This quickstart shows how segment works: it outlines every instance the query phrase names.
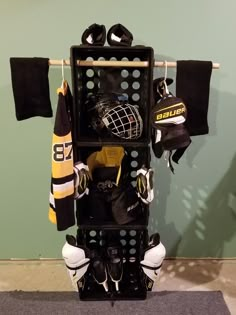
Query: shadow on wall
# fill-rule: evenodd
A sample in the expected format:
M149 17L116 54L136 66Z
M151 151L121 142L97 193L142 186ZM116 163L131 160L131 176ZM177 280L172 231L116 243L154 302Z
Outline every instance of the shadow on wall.
M208 187L203 185L199 188L190 184L181 191L183 197L176 201L176 208L181 202L184 207L186 216L190 221L185 232L181 233L177 230L175 221L169 222L166 216L167 210L167 202L171 189L171 180L173 175L166 169L166 163L163 159L159 160L153 157L154 167L157 171L156 178L155 200L151 206L151 213L149 227L149 234L159 231L162 239L167 249L167 257L183 256L196 257L220 257L224 256L224 245L234 237L236 231L235 226L236 217L232 205L236 207L236 199L235 195L236 189L235 179L236 167L236 155L231 162L229 169L211 194L208 193ZM217 135L216 123L220 97L230 105L235 102L235 95L220 95L218 90L211 88L208 118L210 129L208 136L192 137L192 145L186 152L183 158L185 158L189 168L194 168L194 161L196 157L204 147L209 137ZM191 262L191 267L196 268L200 274L196 283L202 283L213 281L219 274L222 264L217 262L213 264L210 273L205 266L204 262ZM186 263L179 261L168 265L167 271L171 273L173 277L188 278L186 267ZM160 77L164 74L163 69L155 69L154 78ZM168 69L168 77L175 78L176 72L172 69L170 73ZM171 60L171 58L160 56L155 60ZM175 88L172 86L172 93L175 93ZM192 205L193 201L197 203Z
M235 235L236 231L235 227L236 221L236 217L234 211L231 207L230 201L230 195L235 193L236 155L235 155L228 170L216 188L204 202L203 200L206 193L203 189L198 189L199 199L197 200L199 205L194 219L185 232L181 237L176 231L173 223L168 225L164 228L169 230L171 237L175 237L175 248L171 249L179 256L185 256L187 252L190 257L223 257L224 244L230 240ZM213 261L209 270L209 262L202 260L191 261L185 260L174 261L169 260L166 265L164 263L165 276L160 279L161 283L167 282L169 278L173 278L190 279L190 273L197 273L199 277L194 277L194 283L199 284L210 282L217 279L223 264L218 261ZM218 287L225 290L230 287L228 294L235 296L236 286L229 277L229 279L218 280ZM168 249L168 243L165 238L165 243ZM186 286L179 289L189 289ZM235 290L231 289L235 286ZM189 191L189 196L192 194Z
M236 199L235 195L236 189L235 179L236 169L236 155L232 161L228 170L225 175L212 193L207 197L208 193L202 189L197 189L198 196L195 217L188 226L187 230L182 234L177 230L174 221L167 223L166 212L167 214L167 201L170 194L170 190L172 175L166 167L166 162L163 160L157 160L153 157L157 171L156 177L157 179L155 193L156 197L151 207L151 213L149 227L150 234L160 231L163 242L167 249L167 256L171 257L181 256L204 257L208 256L215 257L223 257L224 244L232 239L236 231L235 226L236 216L234 212L236 208ZM218 261L213 261L209 271L209 262L202 260L190 261L186 260L169 260L163 263L163 272L160 278L160 286L168 287L168 281L172 278L180 278L179 287L180 290L186 290L193 287L193 282L187 282L183 283L181 279L191 279L191 274L197 274L198 276L194 278L194 283L199 285L213 281L217 279L223 264ZM208 111L209 135L201 137L192 137L192 145L186 152L183 158L185 158L190 169L193 168L195 158L204 147L207 141L207 137L217 136L217 128L216 123L219 104L219 91L211 87L210 93L209 112ZM231 296L235 296L236 286L231 279L218 279L216 289L220 288L225 292ZM196 195L196 189L190 185L188 185L190 191L184 190L184 205L186 210L192 207L189 199L193 193ZM154 79L164 75L164 68L154 70ZM235 103L235 98L230 95L225 95L222 99L226 99L229 104ZM168 69L168 77L176 79L176 69ZM172 61L172 58L165 56L155 56L155 60L163 60ZM169 88L174 95L175 91L175 82ZM231 203L234 208L231 208Z
M154 185L155 193L154 191L155 197L150 207L149 232L150 236L153 233L159 232L162 240L167 250L167 256L170 257L176 256L177 248L179 243L181 239L181 234L177 230L175 226L174 222L167 223L166 217L167 209L167 201L170 194L171 179L172 175L169 169L167 169L166 162L163 158L159 160L157 160L154 155L151 160L156 162L152 163L155 173L155 180Z
M215 136L217 135L217 130L216 125L218 109L219 99L219 91L213 88L211 88L210 92L209 107L208 114L208 118L209 134L205 136L195 136L191 137L192 143L189 148L185 153L187 163L190 168L192 168L194 163L194 160L197 155L205 145L208 137Z
M205 201L204 200L207 194L203 189L198 189L199 198L197 202L199 206L194 219L182 237L182 240L177 249L178 256L183 256L186 251L186 247L188 249L189 256L196 257L220 257L224 256L223 249L224 251L224 243L230 241L236 232L235 226L236 222L236 217L229 204L230 196L235 193L236 155L235 155L228 170L218 185ZM189 240L191 240L191 245L190 247Z
M150 207L149 234L155 233L158 231L161 235L161 239L163 239L166 247L168 256L175 256L176 254L178 244L181 239L181 235L177 230L175 226L174 222L167 223L166 217L167 207L167 200L170 193L171 179L172 175L170 171L166 166L166 162L163 158L157 159L152 153L152 165L155 171L155 181L154 185L155 193L155 198ZM168 88L171 93L175 95L175 90L176 68L167 68L167 77L171 78L175 81ZM155 79L160 77L164 77L165 73L165 67L155 67L153 73L153 78ZM169 56L154 54L155 61L177 61Z
M198 207L193 220L188 226L187 230L182 235L176 230L174 222L166 224L165 219L166 202L169 192L170 175L166 172L167 176L162 177L161 170L164 167L158 168L159 177L164 179L161 183L159 190L158 201L155 207L158 207L158 222L151 218L153 224L158 225L162 231L161 234L163 241L168 251L167 257L171 255L181 257L187 256L199 258L194 261L186 259L182 260L175 260L167 259L166 263L164 262L163 267L164 275L159 279L160 286L168 287L168 281L174 278L186 279L187 280L191 279L191 274L199 275L190 282L176 282L180 290L186 290L193 287L194 283L199 285L217 280L217 283L213 284L215 290L219 288L231 296L235 296L236 289L236 285L231 278L225 278L219 279L219 275L222 267L222 262L215 260L210 262L199 259L207 257L220 258L224 256L224 244L232 239L236 232L236 220L235 209L230 201L230 196L235 196L236 186L235 182L236 166L236 155L235 155L228 170L213 192L209 196L204 202L207 193L202 189L198 189L195 192L192 186L188 191L185 189L185 197L189 195L189 200L196 192L200 198L197 199ZM152 229L154 227L150 224ZM229 292L226 291L230 288Z
M177 255L177 251L182 238L183 237L177 230L174 222L167 223L166 217L167 207L167 200L170 193L171 179L173 175L166 167L166 162L163 158L159 160L153 155L152 159L154 167L157 171L156 178L157 180L155 184L156 188L155 193L156 198L155 199L151 206L151 213L149 227L150 234L159 231L167 249L167 255L173 257ZM181 159L185 158L189 167L194 168L194 160L206 143L209 136L215 136L217 134L216 127L216 119L218 110L219 98L219 91L213 88L210 91L208 122L210 129L209 135L197 137L192 137L192 143ZM173 84L169 86L169 91L175 95L176 68L169 68L166 75L174 80ZM154 79L165 75L165 68L154 68ZM163 55L155 55L155 60L177 61L171 57ZM192 245L188 243L189 248L192 248ZM192 193L186 191L187 195ZM205 198L207 194L203 192ZM190 204L186 204L187 209ZM157 208L159 212L155 212Z

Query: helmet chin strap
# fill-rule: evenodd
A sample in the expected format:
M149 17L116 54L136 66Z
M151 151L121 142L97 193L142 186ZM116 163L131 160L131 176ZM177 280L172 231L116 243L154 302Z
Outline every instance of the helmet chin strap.
M143 122L138 110L138 106L125 103L116 106L108 111L102 118L103 123L110 132L120 138L125 139L135 139L139 138L142 134L143 128Z

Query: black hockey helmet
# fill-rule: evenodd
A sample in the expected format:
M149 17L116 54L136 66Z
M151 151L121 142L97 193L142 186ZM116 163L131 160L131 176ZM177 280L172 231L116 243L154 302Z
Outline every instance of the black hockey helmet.
M89 119L89 123L90 123L92 128L99 134L103 133L104 130L103 130L105 126L102 120L104 116L110 109L115 107L121 103L125 100L124 96L113 93L109 94L99 93L95 95L93 94L88 95L88 98L85 104L87 109Z
M120 138L125 139L136 139L140 137L142 133L143 129L143 122L141 117L139 113L138 106L129 104L125 96L118 94L113 93L109 95L104 95L100 94L92 98L88 103L88 111L91 123L91 125L96 132L100 134L104 131L104 128L112 134Z

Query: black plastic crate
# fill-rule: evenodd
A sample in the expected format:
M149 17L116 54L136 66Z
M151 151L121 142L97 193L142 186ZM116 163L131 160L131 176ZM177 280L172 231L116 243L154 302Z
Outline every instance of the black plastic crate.
M153 60L153 49L149 47L138 46L134 47L93 47L71 46L71 61L73 96L74 101L72 113L73 121L73 131L74 155L75 161L82 161L86 164L86 159L92 152L100 150L104 146L123 146L128 156L127 168L127 180L135 187L137 170L143 166L150 167L150 150L149 146L150 138L150 110L153 101L152 96ZM88 200L93 195L88 195L76 201L76 210L78 229L77 235L78 243L86 245L91 250L97 248L105 262L107 258L106 253L107 247L115 245L122 247L123 259L123 277L119 285L120 291L116 292L113 282L109 278L109 293L107 294L102 285L97 284L93 277L90 265L85 275L83 285L79 290L80 300L116 300L145 299L147 290L146 285L146 277L143 272L140 264L144 251L148 243L148 234L147 230L149 214L149 206L142 203L142 215L127 224L118 224L113 220L97 223L90 219L89 214ZM126 140L110 135L100 136L90 127L86 101L89 96L99 93L107 93L107 91L125 95L130 104L138 106L144 125L142 136L138 139L132 140ZM95 61L100 60L133 61L145 61L148 67L135 67L78 66L77 60ZM95 202L95 211L98 206Z
M88 249L96 247L98 248L98 252L106 264L106 248L112 244L114 246L114 238L117 246L118 245L122 248L123 256L123 274L122 279L119 284L119 291L117 292L114 284L108 276L108 281L109 293L105 292L104 288L95 281L92 274L91 267L88 268L84 278L84 285L79 290L79 295L81 300L117 300L146 299L146 287L145 276L140 265L145 247L147 246L148 238L148 234L147 229L108 229L96 228L94 229L79 229L77 234L78 242L85 245Z
M150 167L150 150L149 145L145 147L124 147L128 157L128 162L129 164L127 168L129 168L128 179L131 183L133 187L136 187L136 178L137 170L144 165L148 168ZM77 222L78 226L83 226L104 225L104 228L109 225L114 225L119 227L116 222L112 219L105 222L90 220L89 215L90 214L88 204L88 200L93 197L90 195L86 195L80 199L76 201L76 210ZM142 211L136 220L131 221L128 225L131 226L140 226L145 227L148 225L149 213L149 206L140 201L141 212ZM95 151L99 151L102 147L78 147L76 152L77 160L86 163L87 157Z
M80 143L87 142L104 142L122 143L126 142L149 143L150 139L150 109L153 101L152 96L153 64L154 60L152 48L139 46L135 47L90 47L72 46L70 51L71 53L71 59L72 81L74 101L74 139L78 139ZM110 92L122 94L128 97L128 102L133 105L137 105L143 121L143 131L141 137L134 141L121 139L114 136L107 136L101 137L90 127L88 109L85 104L89 95L95 95L100 92L105 93ZM78 60L94 61L99 60L134 61L148 61L148 67L127 67L81 66L76 65Z

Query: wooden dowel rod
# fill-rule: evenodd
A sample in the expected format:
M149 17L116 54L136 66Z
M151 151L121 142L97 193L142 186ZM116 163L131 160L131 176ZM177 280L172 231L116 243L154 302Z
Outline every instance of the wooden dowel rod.
M148 65L148 61L116 61L110 60L112 61L96 60L78 60L77 62L78 66L85 66L90 67L94 66L109 67L132 67L136 68L147 67ZM50 59L48 64L54 66L58 65L58 66L62 65L62 60L58 60ZM155 61L154 66L157 67L165 67L165 61ZM177 66L177 62L168 62L166 63L168 68L173 68ZM217 63L213 63L213 69L219 69L221 64ZM70 60L64 60L64 65L70 66Z

